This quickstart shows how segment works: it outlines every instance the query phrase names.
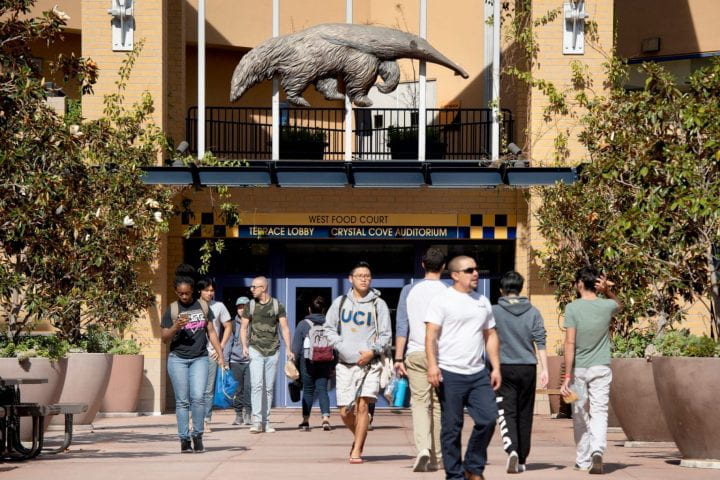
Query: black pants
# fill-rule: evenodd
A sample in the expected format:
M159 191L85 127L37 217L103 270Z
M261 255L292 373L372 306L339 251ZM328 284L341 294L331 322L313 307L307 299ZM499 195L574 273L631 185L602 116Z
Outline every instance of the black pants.
M481 476L487 462L487 448L493 434L498 412L487 368L477 373L466 376L441 369L443 379L439 389L439 398L441 406L441 437L442 457L446 474L446 480L464 480L464 471ZM461 458L461 436L464 419L465 406L474 423L473 429L468 442L464 462Z
M249 362L243 363L230 363L230 369L235 379L238 383L237 391L235 393L233 397L233 407L238 414L244 410L249 413L251 412L251 386L250 379Z
M519 464L525 464L530 451L532 426L536 384L536 364L501 364L502 385L497 394L499 410L498 424L502 438L504 450L509 454L513 451L517 452Z

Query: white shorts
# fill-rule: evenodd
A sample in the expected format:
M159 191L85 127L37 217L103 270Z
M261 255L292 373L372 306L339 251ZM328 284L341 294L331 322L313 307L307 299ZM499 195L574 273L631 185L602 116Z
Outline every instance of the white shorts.
M339 362L336 367L336 402L338 406L345 406L351 403L355 398L366 371L366 367L361 367L357 365L346 365ZM379 392L379 384L381 368L380 362L375 361L370 364L368 373L363 383L360 396L376 399Z

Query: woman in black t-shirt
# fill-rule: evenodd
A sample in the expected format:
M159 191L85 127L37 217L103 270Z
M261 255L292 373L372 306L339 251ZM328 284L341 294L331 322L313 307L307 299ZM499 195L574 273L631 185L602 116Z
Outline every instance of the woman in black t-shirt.
M194 280L188 276L177 276L174 284L177 297L177 315L174 319L172 306L165 311L161 323L161 330L162 341L171 343L167 364L167 370L171 380L176 400L176 416L181 446L181 453L204 452L202 440L204 415L204 394L207 381L208 369L207 343L208 339L217 351L221 351L217 335L212 322L213 314L208 306L193 298ZM189 429L190 413L193 421L192 444ZM223 358L218 358L218 364L225 368Z

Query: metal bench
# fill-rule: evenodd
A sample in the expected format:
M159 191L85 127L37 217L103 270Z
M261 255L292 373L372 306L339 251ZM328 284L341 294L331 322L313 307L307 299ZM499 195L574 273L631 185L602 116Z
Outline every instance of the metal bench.
M19 403L8 405L0 405L0 430L2 450L0 454L6 458L22 460L33 458L42 453L56 454L65 451L72 442L73 420L73 415L87 411L87 404L78 404L64 403L45 405L34 403ZM64 441L59 448L44 448L44 418L53 415L65 415ZM24 445L20 438L20 421L21 417L30 417L32 421L32 444L29 448Z

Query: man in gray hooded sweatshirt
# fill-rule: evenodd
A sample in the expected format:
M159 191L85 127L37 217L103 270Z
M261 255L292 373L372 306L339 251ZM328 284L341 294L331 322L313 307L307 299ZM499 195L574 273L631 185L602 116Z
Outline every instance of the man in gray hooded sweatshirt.
M369 265L365 262L360 262L352 270L349 276L349 280L352 286L348 293L335 299L327 313L325 325L327 338L338 354L338 363L336 367L336 397L343 422L354 435L354 439L349 460L351 464L363 463L361 456L369 424L368 405L375 402L378 394L381 368L379 358L382 350L391 344L391 322L387 305L380 297L380 291L371 288L371 273Z
M497 305L492 306L500 341L500 359L503 382L497 393L499 412L498 421L505 451L508 455L506 467L507 473L517 473L525 471L526 460L530 450L533 413L536 384L536 350L540 361L541 372L540 379L541 387L545 388L548 381L546 342L546 333L543 319L539 311L531 305L528 298L519 296L525 280L518 272L508 271L500 280L500 288L501 296Z

